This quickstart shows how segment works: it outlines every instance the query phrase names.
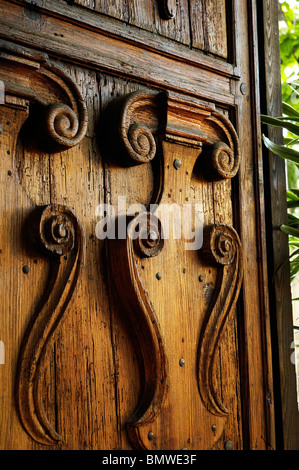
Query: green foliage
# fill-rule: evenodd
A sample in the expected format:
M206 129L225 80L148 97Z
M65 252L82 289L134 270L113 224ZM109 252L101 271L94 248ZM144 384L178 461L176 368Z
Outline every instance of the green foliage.
M284 115L276 117L261 115L262 123L270 126L279 127L283 130L284 142L283 146L271 141L267 136L263 135L263 140L266 147L272 152L285 160L286 164L288 185L287 197L288 217L288 225L281 225L280 229L288 235L290 256L289 255L291 282L299 275L299 191L298 187L299 173L299 57L299 1L294 0L284 1L280 0L282 16L280 23L280 42L281 64L282 96L283 104L282 109Z
M281 66L282 90L283 100L285 103L292 104L292 100L293 88L287 84L291 81L294 82L298 77L299 69L298 65L299 57L299 24L298 20L299 12L299 1L290 0L281 2L282 19L280 22L280 44Z
M263 134L263 140L266 147L273 153L286 160L292 169L299 169L299 112L291 105L283 103L283 115L278 117L272 117L264 115L261 116L262 123L272 126L284 129L286 137L283 145L278 145ZM299 272L299 200L298 175L294 173L289 176L288 181L294 183L287 192L288 221L288 225L281 225L280 229L289 236L290 259L290 267L291 281L295 279Z

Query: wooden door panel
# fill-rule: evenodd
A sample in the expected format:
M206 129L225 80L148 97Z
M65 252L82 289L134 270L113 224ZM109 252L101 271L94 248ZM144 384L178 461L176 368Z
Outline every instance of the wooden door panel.
M222 0L211 0L207 1L197 0L181 0L177 2L174 0L139 0L127 1L119 0L111 2L104 0L74 0L76 5L82 6L102 14L107 15L142 29L147 30L164 37L222 58L227 59L228 55L228 31L227 27L230 23L227 19L227 10L230 6L230 1ZM229 12L231 15L231 8Z
M119 294L124 310L136 333L140 349L145 379L144 390L139 406L127 425L129 435L134 447L146 449L165 448L212 448L222 435L229 412L221 400L231 399L235 411L241 408L234 392L240 385L232 379L238 376L238 363L234 340L236 331L230 335L234 342L221 348L221 361L234 366L234 374L229 377L220 372L218 350L222 330L235 307L242 279L242 249L236 233L229 225L232 221L232 212L229 180L236 174L239 163L239 145L234 129L225 116L202 103L174 95L167 96L140 91L129 95L110 110L107 129L116 128L111 134L111 142L120 142L118 146L111 145L108 160L117 155L121 166L128 157L135 164L148 165L155 158L162 162L154 170L154 179L159 190L147 203L143 212L130 222L126 239L108 237L108 265L110 265L112 282ZM191 205L195 210L199 209L204 228L203 240L196 240L201 228L191 216L195 239L194 248L185 246L192 242L186 233L182 235L180 223L185 227L190 221L180 219L177 225L178 210L190 209ZM184 418L187 409L192 416L200 417L190 430L190 420ZM130 236L138 226L139 238L135 242ZM241 447L242 437L233 440L236 447ZM221 258L227 250L232 250L227 261ZM176 225L169 226L172 214ZM214 252L205 261L205 252ZM154 233L149 243L146 236ZM225 389L229 397L222 398ZM111 192L118 192L112 185ZM152 132L157 134L154 142ZM180 233L171 233L179 228ZM231 357L225 356L229 350ZM168 211L171 206L171 216Z
M218 449L267 448L273 445L272 381L267 301L260 149L256 138L255 98L251 58L252 2L200 1L76 1L71 5L52 0L28 6L17 0L12 3L1 1L1 79L5 89L5 103L1 104L1 216L5 221L0 231L4 315L0 335L6 349L6 367L0 365L3 411L0 432L0 447L7 449ZM191 226L183 220L178 238L168 233L167 209L178 210L180 216L191 206ZM233 35L241 38L236 46ZM195 233L195 246L189 246Z
M221 0L216 2L211 0L207 1L190 0L190 20L192 40L192 47L223 58L229 60L229 55L228 53L231 46L232 37L231 36L230 22L232 21L232 11L229 0Z

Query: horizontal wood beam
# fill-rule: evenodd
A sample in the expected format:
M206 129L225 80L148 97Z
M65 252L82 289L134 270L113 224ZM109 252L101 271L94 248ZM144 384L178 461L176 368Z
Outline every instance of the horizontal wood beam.
M75 7L60 6L59 2L47 1L40 7L37 2L33 7L29 1L24 9L24 2L9 3L0 0L0 37L46 52L52 56L69 60L96 69L146 83L159 88L187 93L227 107L234 106L235 100L233 92L235 87L234 83L239 79L236 68L230 64L162 38L153 37L151 33L102 17L98 14ZM36 33L32 35L33 28Z

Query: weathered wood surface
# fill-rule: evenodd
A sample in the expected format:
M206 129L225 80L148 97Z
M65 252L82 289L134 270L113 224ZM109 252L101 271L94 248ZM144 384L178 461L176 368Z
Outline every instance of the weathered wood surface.
M299 419L296 389L296 376L295 367L290 358L290 349L294 339L289 269L289 265L286 261L289 255L288 238L279 228L281 224L288 224L287 212L285 168L283 160L264 149L265 159L270 178L271 184L267 187L266 194L267 207L271 208L271 226L269 236L269 242L272 249L269 250L269 267L272 279L271 288L271 306L276 315L276 319L273 326L275 334L274 352L279 359L274 375L277 397L277 408L282 424L277 434L278 448L291 449L299 449ZM278 10L275 3L265 0L263 4L263 15L264 21L262 42L264 58L265 87L266 91L262 101L262 113L274 116L280 116L282 112L281 105L281 91L280 78L278 74L273 74L272 70L280 71L278 27ZM281 129L270 128L267 131L270 139L283 144ZM283 267L277 271L278 265Z
M191 47L222 58L227 59L228 55L229 38L230 30L226 28L226 3L231 3L224 0L210 0L206 1L198 0L182 0L178 1L172 0L135 0L131 1L125 0L108 1L80 0L75 0L75 3L102 14L107 15L142 29L150 31L163 37L171 39Z
M5 343L6 363L0 366L3 418L0 423L0 447L4 449L45 449L34 431L52 433L51 447L62 449L130 449L134 447L165 449L210 449L241 448L266 449L275 447L269 318L266 271L261 154L257 136L256 78L252 75L255 2L246 2L202 1L178 2L174 18L164 18L157 1L120 2L86 1L70 5L52 0L30 6L18 1L1 3L1 39L1 64L0 78L6 86L5 105L1 105L1 216L5 222L0 228L1 296L4 314L0 330L0 340ZM215 265L210 253L205 259L198 250L185 250L184 240L169 239L155 256L139 257L128 242L111 250L97 237L102 204L110 204L117 211L120 197L126 196L126 206L156 204L202 204L206 234L208 227L233 226L237 231L229 231L238 248L232 249L243 256L227 266ZM36 251L24 225L37 206L63 207L75 213L85 235L85 263L71 296L63 306L63 322L55 323L55 334L48 335L40 356L40 334L50 326L41 319L55 320L55 295L50 297L45 311L38 308L51 278L51 258ZM147 247L139 246L138 253L155 249L156 238L149 237ZM67 279L68 259L61 259L62 284ZM17 369L25 363L26 368L17 388ZM46 312L35 325L29 326L38 312ZM232 244L224 239L220 249L225 251ZM238 305L234 304L239 294L241 270L243 282ZM119 136L112 134L117 117ZM111 109L116 110L112 124L109 120ZM140 107L135 97L145 96ZM26 393L26 380L34 389ZM218 156L225 168L217 168ZM234 291L227 290L228 280Z

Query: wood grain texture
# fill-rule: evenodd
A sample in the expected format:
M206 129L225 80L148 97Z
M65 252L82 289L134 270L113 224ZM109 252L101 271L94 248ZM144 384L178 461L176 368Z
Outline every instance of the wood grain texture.
M202 254L213 264L220 265L217 275L213 297L202 328L201 334L198 358L199 389L204 403L209 411L215 415L224 416L230 412L224 405L215 391L215 380L213 377L213 370L216 353L218 348L222 332L225 327L228 317L234 309L239 296L243 277L243 267L241 243L235 230L231 227L225 224L219 224L204 228Z
M196 271L204 266L198 260L198 267L190 267L186 260L188 233L181 239L174 233L178 228L176 220L171 232L169 225L170 220L163 211L170 207L170 196L178 210L182 209L190 193L190 179L195 163L203 152L202 167L212 180L231 179L236 174L239 163L238 139L232 126L222 114L200 102L175 95L147 94L139 90L122 99L121 105L111 106L110 114L114 118L107 121L111 140L119 146L109 146L109 150L118 154L120 163L127 152L129 166L149 164L153 158L160 159L163 170L154 172L155 186L162 190L152 196L149 212L142 212L129 222L127 235L121 241L118 236L108 239L107 250L112 282L116 287L125 311L136 334L141 355L141 364L144 388L141 400L136 411L127 423L128 434L133 447L141 449L170 448L188 444L188 448L196 448L202 444L209 448L215 445L221 434L227 417L218 398L219 386L225 378L217 376L214 366L219 362L218 352L221 334L227 319L234 310L242 279L241 248L235 232L227 225L214 225L215 235L211 240L211 245L205 240L203 250L210 274L213 266L215 279L206 285L206 306L194 310L194 329L198 337L191 340L183 325L181 314L185 309L172 294L172 288L179 289L180 275L171 266L181 265L184 261L196 278ZM182 419L182 411L185 407L180 406L178 398L182 392L176 369L185 368L185 356L189 359L183 388L188 387L189 412L205 416L204 420L217 422L217 432L207 434L194 427L193 436L186 439L186 435L190 436L189 424ZM164 289L162 297L150 296L151 289L147 272L156 258L161 266L153 276ZM172 329L166 327L164 318L169 310L183 337L185 353L181 358L173 358L181 341ZM147 122L146 133L142 132L141 144L132 155L130 126L144 129L143 122ZM230 154L215 159L209 150L219 139L226 140ZM153 148L149 143L154 135L157 142L151 159L143 159L143 151ZM194 295L188 289L181 298L192 308ZM177 433L170 410L175 408L181 430ZM165 435L158 430L162 423L169 431ZM192 219L198 237L201 227ZM203 243L197 241L198 246L192 250L197 252ZM213 253L221 267L217 270ZM137 226L138 239L132 240ZM184 168L174 166L179 160ZM227 269L222 269L222 263L230 265ZM170 283L164 281L164 277L173 279ZM170 194L165 194L166 188L170 188ZM122 115L117 119L117 110ZM134 154L138 150L140 159ZM223 165L227 171L221 173ZM228 397L233 393L230 387ZM110 129L115 125L115 133ZM157 144L162 137L162 144Z
M67 206L81 222L86 238L86 258L70 310L43 352L42 366L38 370L39 409L44 409L50 428L63 438L50 448L66 450L89 449L129 450L135 447L154 449L226 449L228 440L237 449L269 449L275 447L275 413L273 403L271 340L269 325L267 262L265 255L265 211L263 195L263 170L258 132L257 95L258 82L255 7L255 2L181 1L173 19L162 18L158 2L139 1L131 2L85 0L69 3L53 0L24 4L23 0L0 1L0 37L7 42L0 50L1 77L6 86L5 105L0 105L0 200L1 216L5 222L0 228L1 303L4 311L0 327L0 339L5 345L5 364L0 365L0 398L3 418L0 422L0 447L4 449L50 449L26 434L19 416L15 390L19 355L23 339L48 285L50 261L37 255L26 242L25 221L38 206ZM105 207L113 208L116 218L128 211L133 220L142 205L147 213L152 202L160 209L199 205L204 226L234 226L242 242L244 277L238 303L226 309L225 298L213 305L222 269L200 255L200 250L185 249L190 244L193 226L183 226L184 238L169 236L156 256L148 256L158 240L151 233L144 243L131 244L128 239L108 257L114 259L114 270L109 269L104 239L99 237ZM53 128L46 146L39 145L37 125L46 122L46 106L58 104L70 108L76 116L74 129L67 112L58 115L58 130L75 135L74 145L53 145ZM218 317L221 335L216 341L200 340L211 312L211 321ZM210 366L205 376L198 351L207 351ZM223 414L217 415L209 411L209 402L217 402ZM107 119L111 109L124 114L125 119ZM232 273L226 267L222 270L227 280ZM247 86L247 94L240 91L241 82ZM116 133L111 131L108 124L118 125ZM33 354L33 347L27 349L29 361ZM144 96L139 107L137 96ZM61 269L69 261L63 259Z
M73 213L63 206L47 206L30 220L29 243L37 244L37 248L43 249L55 258L51 268L49 281L45 295L38 310L32 317L32 321L24 338L19 359L16 390L19 414L26 430L35 441L45 445L55 445L63 439L50 424L45 412L43 404L40 378L46 350L64 319L65 315L69 308L74 295L85 259L85 237L81 224Z
M159 36L141 34L139 30L133 30L109 25L109 34L102 28L108 28L108 24L95 18L91 15L79 13L70 14L60 10L55 3L55 20L48 17L49 11L45 10L47 14L43 15L38 8L38 19L42 14L43 28L35 32L34 43L32 43L32 27L36 28L33 20L23 16L20 7L12 4L8 15L5 14L6 3L2 5L2 35L9 40L14 40L21 43L47 50L50 54L64 56L66 49L70 60L80 61L88 66L93 65L99 69L117 73L132 79L140 79L149 84L178 91L185 90L193 95L200 96L211 101L218 101L231 106L234 101L231 90L229 77L235 79L234 66L215 59L210 60L204 55L194 54L188 49L177 49L171 44L159 40ZM197 61L204 62L200 75L195 65ZM215 71L214 75L205 71L212 66ZM22 19L15 30L14 25L21 15ZM127 45L125 56L123 52L124 41ZM140 56L140 47L144 51ZM174 53L177 60L172 59ZM185 69L190 65L190 70Z
M209 1L190 0L190 21L192 37L192 47L223 58L228 59L228 51L230 40L229 19L226 17L227 13L227 0L221 0L216 1L207 0Z
M269 310L269 294L267 288L266 234L264 196L264 185L261 154L261 142L258 136L260 125L258 120L257 81L257 55L254 2L249 2L248 9L240 2L235 13L235 34L237 38L245 31L249 21L250 28L244 40L249 42L251 47L247 50L243 49L240 42L236 43L235 55L237 62L248 65L242 67L241 83L251 83L250 91L244 95L238 86L238 109L236 119L239 138L242 143L242 150L244 157L241 161L237 193L239 201L236 210L236 227L242 240L248 240L243 246L244 254L244 279L242 291L243 299L243 315L240 321L242 342L246 345L241 352L241 360L243 368L243 379L244 413L246 417L246 426L244 430L244 438L245 448L255 449L275 449L274 408L274 398L272 368L272 358ZM250 126L253 130L253 139L247 130ZM262 414L256 416L256 405ZM252 263L252 259L259 259L257 264ZM252 298L258 299L257 303L252 304ZM248 217L252 223L247 223ZM244 156L251 155L250 159ZM258 364L263 364L261 369Z
M289 265L285 261L289 255L287 237L279 229L281 224L287 223L287 215L285 175L285 165L281 159L263 149L266 156L267 176L271 183L266 192L267 204L271 209L271 217L269 217L268 239L272 249L269 254L270 261L269 266L270 272L273 282L270 286L272 297L271 307L276 316L273 320L277 348L274 353L279 356L279 366L275 371L275 375L277 398L277 407L281 416L281 425L277 432L278 447L288 449L299 449L299 420L294 366L290 360L289 350L293 340L291 296L289 274ZM264 21L260 40L263 47L265 85L266 93L262 98L262 113L273 116L281 116L281 86L279 78L280 65L279 56L278 23L278 3L265 0L262 6L262 13ZM269 128L267 131L270 139L279 143L284 143L280 129ZM277 271L277 267L283 264L282 268Z
M228 56L228 40L229 30L227 27L229 24L226 17L227 5L227 0L211 0L207 1L199 0L182 0L178 1L174 0L139 0L127 1L119 0L112 2L105 0L75 0L75 4L81 5L99 13L110 16L124 22L142 29L150 31L161 36L203 51L210 54L226 59Z

